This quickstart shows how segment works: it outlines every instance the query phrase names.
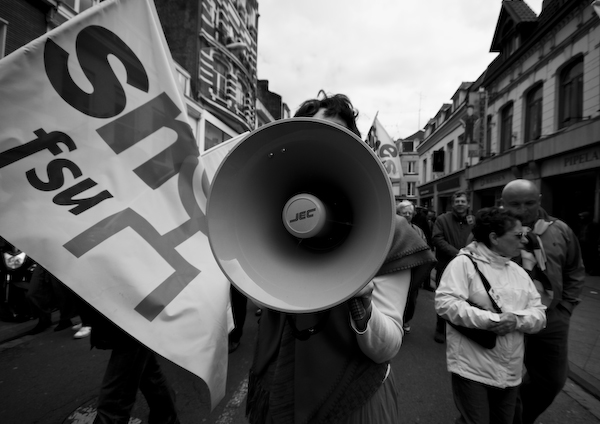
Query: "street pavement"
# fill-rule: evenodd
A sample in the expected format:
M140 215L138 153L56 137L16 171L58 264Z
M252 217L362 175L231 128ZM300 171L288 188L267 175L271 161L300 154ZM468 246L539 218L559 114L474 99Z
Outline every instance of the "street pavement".
M74 340L71 329L55 332L50 329L36 336L23 335L36 324L32 321L20 324L0 323L0 424L92 424L97 395L110 352L90 348L88 339ZM402 348L391 364L397 379L403 414L402 423L452 423L458 414L452 400L449 374L446 370L444 345L433 342L435 322L432 292L421 290L411 333L406 336ZM589 424L600 423L600 322L600 277L588 277L581 302L572 316L570 347L571 373L566 386L549 409L537 421L541 424ZM257 324L254 307L249 303L246 325L240 348L230 355L226 394L225 398L211 412L207 388L202 380L161 357L161 363L169 381L177 394L177 402L181 423L234 424L246 423L244 415L247 386L247 373L251 363ZM148 405L139 393L130 424L147 423ZM52 318L56 322L59 316L55 313Z

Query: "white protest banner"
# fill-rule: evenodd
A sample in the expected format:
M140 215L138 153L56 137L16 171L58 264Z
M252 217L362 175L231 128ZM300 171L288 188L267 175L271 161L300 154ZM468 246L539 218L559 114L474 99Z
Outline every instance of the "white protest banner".
M206 234L204 170L193 134L186 118L186 108L173 75L173 64L152 0L122 0L103 2L0 60L0 199L2 211L0 234L24 251L127 332L153 350L202 378L210 389L213 408L224 395L227 367L227 305L230 285L213 258Z
M367 136L366 142L370 145L382 162L391 181L395 182L399 181L403 177L403 173L398 150L394 142L378 119L377 117L377 113Z

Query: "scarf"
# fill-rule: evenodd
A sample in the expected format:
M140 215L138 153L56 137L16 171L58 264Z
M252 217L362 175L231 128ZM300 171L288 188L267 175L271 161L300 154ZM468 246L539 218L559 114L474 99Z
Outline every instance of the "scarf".
M544 271L546 270L546 262L547 258L542 241L540 237L554 222L542 218L537 220L532 230L528 227L523 227L527 230L526 234L527 242L521 252L521 265L528 273L532 279L541 297L542 303L546 306L550 305L554 297L554 293L550 282Z

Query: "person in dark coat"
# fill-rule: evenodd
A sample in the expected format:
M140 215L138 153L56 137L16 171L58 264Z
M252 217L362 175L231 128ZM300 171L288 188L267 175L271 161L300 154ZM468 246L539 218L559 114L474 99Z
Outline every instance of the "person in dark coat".
M436 220L433 228L432 239L432 243L435 249L437 262L436 267L436 287L438 287L443 273L448 264L458 253L460 249L466 246L469 237L471 233L471 229L473 222L473 218L469 213L469 203L467 195L464 191L458 191L453 194L451 199L452 203L452 210L441 215ZM438 315L434 337L434 340L439 343L445 343L445 331L446 325L445 320Z
M93 330L90 337L91 346L100 349L111 349L112 351L103 379L98 399L97 412L94 424L127 424L137 396L138 388L142 392L150 409L148 422L152 424L179 424L174 392L165 377L157 360L156 354L151 350L126 333L94 309L90 318Z

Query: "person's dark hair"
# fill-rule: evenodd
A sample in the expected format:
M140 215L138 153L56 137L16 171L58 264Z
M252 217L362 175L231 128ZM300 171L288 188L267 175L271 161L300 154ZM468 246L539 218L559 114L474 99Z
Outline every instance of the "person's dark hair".
M489 237L490 233L495 233L499 238L516 225L517 218L509 210L496 207L492 207L488 208L483 208L476 213L475 222L472 233L475 240L484 244L489 248L491 245Z
M464 191L458 191L452 194L454 195L451 196L451 200L453 203L455 199L459 197L465 197L468 199L467 193Z
M338 117L345 122L349 130L356 134L360 139L361 135L356 124L356 119L358 116L358 112L353 106L349 98L345 95L341 94L337 94L328 96L322 89L317 96L320 98L307 100L303 102L295 113L294 117L312 117L321 109L325 109L325 117Z

